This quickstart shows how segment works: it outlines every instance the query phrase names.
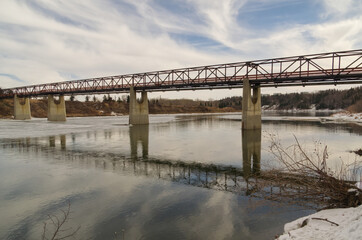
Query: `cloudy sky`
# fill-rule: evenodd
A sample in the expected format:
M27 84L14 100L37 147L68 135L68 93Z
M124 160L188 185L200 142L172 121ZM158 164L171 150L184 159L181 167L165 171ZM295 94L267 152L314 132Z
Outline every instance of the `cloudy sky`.
M79 0L75 1L63 0L0 0L0 87L5 88L102 76L123 74L201 65L241 61L284 56L362 48L362 0L166 0ZM241 95L241 89L234 90L222 90L186 92L153 93L150 97L162 97L214 99L235 95ZM295 91L298 89L281 88L277 89L265 89L262 93L285 92ZM302 91L315 91L317 87L305 87Z

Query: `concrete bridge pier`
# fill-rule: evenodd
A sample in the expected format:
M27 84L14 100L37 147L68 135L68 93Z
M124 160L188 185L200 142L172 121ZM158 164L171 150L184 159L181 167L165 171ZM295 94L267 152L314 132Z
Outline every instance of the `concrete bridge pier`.
M137 100L136 93L136 92L132 86L130 89L129 115L129 124L135 125L148 124L149 122L149 111L147 93L146 91L142 91L142 95L141 100Z
M66 110L64 96L62 95L59 96L59 100L60 101L56 102L53 95L48 95L48 113L47 111L48 117L48 121L66 121Z
M24 99L18 98L15 94L14 99L14 119L17 120L24 120L31 119L30 100L29 98L22 98Z
M252 88L250 84L249 79L244 79L243 82L243 87L242 110L242 129L261 129L261 95L260 86L255 86ZM252 96L251 94L251 89L253 92Z

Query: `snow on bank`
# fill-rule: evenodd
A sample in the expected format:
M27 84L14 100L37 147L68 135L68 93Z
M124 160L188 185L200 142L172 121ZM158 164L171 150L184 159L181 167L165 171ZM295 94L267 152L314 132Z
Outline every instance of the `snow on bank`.
M335 113L330 117L340 121L358 122L361 122L362 124L362 113L351 113L347 111L342 111L344 112Z
M317 239L329 240L336 239L355 240L362 239L362 205L355 208L334 209L324 210L308 216L300 218L292 222L288 223L284 226L284 234L279 237L278 240Z
M362 113L351 113L347 111L343 111L330 115L332 116L326 117L321 117L320 120L322 122L327 122L344 123L353 123L357 124L362 125Z

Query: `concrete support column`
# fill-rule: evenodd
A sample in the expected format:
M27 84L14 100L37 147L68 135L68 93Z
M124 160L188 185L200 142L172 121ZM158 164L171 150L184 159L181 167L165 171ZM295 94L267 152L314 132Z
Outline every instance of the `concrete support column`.
M148 124L149 122L149 110L148 103L147 92L143 91L142 93L142 97L140 101L137 100L136 96L136 92L132 86L130 89L129 115L129 124L136 125L144 124Z
M24 120L31 119L30 100L29 98L24 98L22 103L22 99L18 98L15 94L14 99L14 119L17 120Z
M59 101L60 102L56 103L53 95L48 95L48 121L66 121L66 110L64 96L62 95L59 96Z
M260 87L258 86L252 88L253 92L253 95L251 95L251 88L250 84L249 79L244 79L243 84L243 88L242 109L242 129L261 129L261 96Z
M256 129L252 130L242 130L242 141L243 163L243 170L244 178L246 178L252 175L258 175L260 172L261 149L261 129Z

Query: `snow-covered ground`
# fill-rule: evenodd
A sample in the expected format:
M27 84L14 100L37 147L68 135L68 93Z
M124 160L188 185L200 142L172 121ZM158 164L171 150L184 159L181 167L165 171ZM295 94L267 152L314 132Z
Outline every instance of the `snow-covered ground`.
M347 208L323 210L314 214L304 217L298 219L285 225L283 235L279 236L278 240L317 239L330 240L334 239L343 240L355 240L362 239L362 205L355 208Z
M362 113L351 113L347 111L342 111L344 112L339 112L334 114L330 117L329 118L337 121L341 121L352 122L362 123Z

